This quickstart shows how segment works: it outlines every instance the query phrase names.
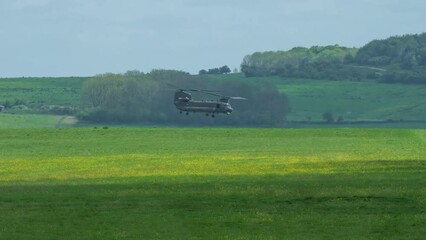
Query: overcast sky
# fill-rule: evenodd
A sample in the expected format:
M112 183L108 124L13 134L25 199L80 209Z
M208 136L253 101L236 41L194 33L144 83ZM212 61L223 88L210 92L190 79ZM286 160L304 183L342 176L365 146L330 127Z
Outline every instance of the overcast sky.
M173 69L196 73L200 70L227 65L232 69L239 66L244 56L256 51L277 50L287 50L297 46L329 45L336 44L351 47L360 47L373 39L382 39L394 35L421 33L426 31L426 1L422 0L258 0L71 0L0 0L0 77L43 76L90 76L101 73L112 72L118 73L133 69L147 72L153 69Z

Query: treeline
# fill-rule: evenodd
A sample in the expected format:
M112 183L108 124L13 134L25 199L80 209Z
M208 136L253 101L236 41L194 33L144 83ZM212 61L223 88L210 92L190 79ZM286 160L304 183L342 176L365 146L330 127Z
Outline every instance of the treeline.
M374 40L359 49L354 59L354 62L361 65L381 67L385 67L391 65L397 65L398 68L405 69L410 69L421 66L426 66L426 33L416 35L408 35L392 37L384 40Z
M361 65L385 68L387 70L380 79L382 82L395 83L393 82L410 83L421 83L426 84L426 33L416 35L408 35L393 37L383 40L376 40L372 41L360 49L354 59L354 63Z
M202 69L199 71L199 75L212 74L226 74L231 72L231 70L227 65L223 65L225 66L215 68L207 69L209 70Z
M201 76L195 76L181 71L165 70L155 70L149 73L144 73L136 71L131 71L124 74L105 74L94 77L85 82L82 91L83 110L78 114L80 119L97 122L137 123L160 124L188 124L192 125L203 124L238 125L247 126L251 125L262 126L275 126L284 123L289 109L286 95L279 92L275 85L266 85L260 86L239 82L210 81ZM218 115L215 119L207 117L200 113L188 115L180 114L173 104L174 90L170 89L171 85L181 88L214 89L227 96L243 96L249 100L243 101L231 101L234 111L230 116ZM217 97L199 94L193 94L194 99L208 99L213 100Z
M343 68L342 67L344 63L351 60L356 53L357 49L353 48L348 48L335 45L323 47L315 46L310 48L298 47L292 49L288 51L279 51L257 52L244 58L241 66L241 70L247 77L260 76L276 76L302 78L323 79L321 78L335 79L339 78L347 74L347 69Z
M254 53L245 57L241 65L241 70L247 77L260 76L278 76L300 78L325 79L338 80L373 79L378 81L391 83L395 82L408 83L426 83L426 33L410 35L391 37L384 40L374 40L359 49L355 48L348 48L336 45L323 47L316 46L309 48L298 47L287 51L265 52L260 52Z

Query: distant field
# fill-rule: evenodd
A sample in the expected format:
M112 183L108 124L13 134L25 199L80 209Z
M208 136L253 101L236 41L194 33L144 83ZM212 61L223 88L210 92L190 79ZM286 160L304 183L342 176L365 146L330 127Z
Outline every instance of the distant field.
M80 95L82 84L87 78L79 77L70 77L68 78L18 78L0 79L0 104L9 101L13 103L17 100L23 101L28 105L36 105L40 106L45 105L70 105L75 106L80 104Z
M0 129L9 128L47 128L64 127L68 127L73 125L77 122L74 118L63 116L46 115L28 114L10 114L0 113Z
M210 79L216 79L221 81L232 80L259 84L266 83L276 84L280 90L288 95L290 107L292 111L288 116L288 120L304 121L310 119L314 121L322 120L322 114L326 112L332 112L335 117L341 116L346 120L375 120L380 119L384 120L388 119L397 120L426 120L426 85L383 84L379 83L363 81L340 81L318 80L287 79L276 77L262 77L246 78L240 74L231 74L229 75L223 75L209 76Z
M324 112L331 112L336 120L340 115L345 121L372 120L417 120L426 121L426 85L383 84L364 81L339 81L317 80L286 79L278 77L246 78L241 74L230 74L226 75L208 75L207 78L219 81L242 81L255 84L271 83L277 85L281 91L287 94L292 111L288 116L289 121L323 121L322 116ZM80 94L83 82L88 78L16 78L14 79L0 79L0 104L9 101L23 100L26 104L35 106L52 105L79 106L81 102ZM425 123L417 123L416 126L425 127ZM356 125L348 125L352 127Z
M155 128L137 129L110 129L79 128L75 129L0 129L0 239L7 239L209 239L423 239L426 232L426 130L311 129L296 130L276 129L159 129Z

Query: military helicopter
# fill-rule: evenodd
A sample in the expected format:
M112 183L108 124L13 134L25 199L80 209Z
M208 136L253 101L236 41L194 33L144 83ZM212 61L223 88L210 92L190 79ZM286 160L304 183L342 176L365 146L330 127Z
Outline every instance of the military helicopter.
M233 111L233 109L230 104L230 99L239 100L247 100L246 98L240 97L234 97L224 96L218 93L219 91L208 90L196 89L176 89L174 96L174 104L177 109L180 110L180 114L186 111L186 115L189 115L189 112L200 112L205 113L206 117L210 115L214 118L216 114L222 113L228 115ZM193 100L190 92L199 92L219 97L219 100Z

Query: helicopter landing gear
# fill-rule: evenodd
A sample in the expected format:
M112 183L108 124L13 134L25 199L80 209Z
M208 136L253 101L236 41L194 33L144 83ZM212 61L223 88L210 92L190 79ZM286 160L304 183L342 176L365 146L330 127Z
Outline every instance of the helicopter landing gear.
M214 114L210 115L213 117L211 118L215 118L215 115Z
M178 113L182 114L184 112L181 111Z
M189 112L186 112L186 115L189 115Z
M209 113L204 114L208 117L209 115Z

